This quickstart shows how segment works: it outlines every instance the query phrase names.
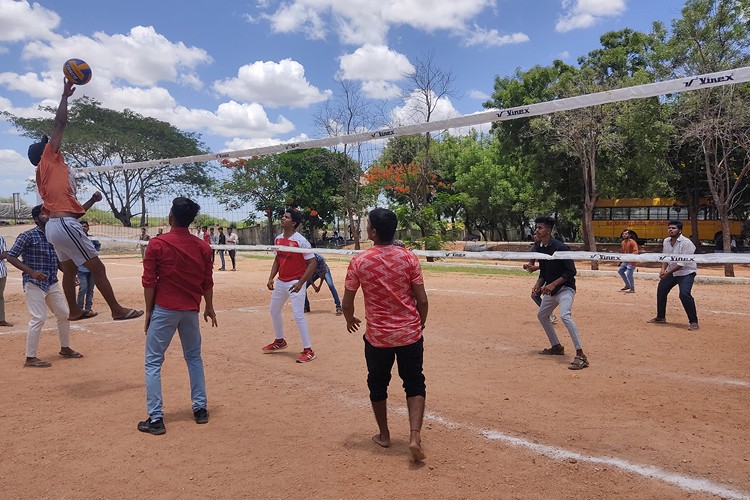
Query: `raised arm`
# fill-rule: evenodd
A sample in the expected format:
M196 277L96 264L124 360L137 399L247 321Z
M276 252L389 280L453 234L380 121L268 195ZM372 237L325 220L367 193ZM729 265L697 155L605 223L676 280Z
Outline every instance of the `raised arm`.
M58 153L61 145L63 134L68 121L68 98L73 95L75 88L73 88L73 83L66 79L64 81L64 86L61 100L56 113L54 121L54 129L49 144L53 152Z

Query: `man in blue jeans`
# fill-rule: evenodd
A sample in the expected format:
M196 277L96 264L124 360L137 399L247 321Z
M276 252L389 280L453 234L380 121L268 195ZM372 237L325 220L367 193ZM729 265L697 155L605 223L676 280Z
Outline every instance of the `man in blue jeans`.
M78 307L90 315L92 309L95 281L93 275L85 265L79 265L77 275L79 283L79 290L77 298ZM89 234L89 223L83 219L80 222L84 234L91 240L97 253L101 250L101 243L97 240L91 238Z
M317 267L313 274L306 284L306 287L312 286L317 294L321 289L323 280L325 280L332 295L335 303L336 311L336 315L342 315L342 312L340 298L334 285L332 276L329 268L323 256L319 254L315 254ZM310 312L310 303L306 294L305 299L304 312ZM320 280L320 281L316 287L315 281Z
M697 270L697 263L690 257L678 257L682 255L694 255L695 247L691 240L682 235L683 224L679 220L668 221L668 235L663 244L663 254L673 254L678 256L663 261L661 271L659 275L660 279L657 289L657 316L647 322L661 324L666 323L666 310L668 294L674 286L679 286L679 298L688 317L689 323L688 330L694 331L699 329L697 313L694 299L691 293Z
M200 206L188 198L180 197L174 199L169 215L170 232L152 240L147 247L143 263L144 269L142 280L146 305L145 322L146 338L145 361L145 374L148 418L138 424L138 431L159 435L166 432L163 420L163 411L161 381L161 369L166 351L177 329L179 334L190 380L192 408L197 424L208 423L208 415L204 373L201 355L201 337L199 323L199 313L201 298L205 299L204 321L211 319L212 326L218 326L212 301L213 291L211 248L206 242L190 234L189 227L200 210Z

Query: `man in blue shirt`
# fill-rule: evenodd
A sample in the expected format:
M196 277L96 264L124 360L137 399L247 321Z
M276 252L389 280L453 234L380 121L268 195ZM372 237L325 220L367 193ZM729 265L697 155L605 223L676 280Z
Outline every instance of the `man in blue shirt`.
M8 261L23 272L23 287L26 294L27 307L31 316L27 338L25 367L48 368L52 364L36 357L41 333L47 314L47 305L56 317L61 349L59 355L66 358L80 358L84 356L69 347L70 327L68 318L69 312L65 297L58 283L57 272L60 265L53 246L47 241L44 230L49 216L42 213L42 204L32 208L32 216L37 226L19 235L7 256Z
M306 287L312 286L317 294L321 289L323 280L325 280L332 295L335 303L336 311L336 315L343 315L342 311L340 299L334 284L331 272L323 256L319 254L315 254L316 262L316 269L311 277L307 282ZM306 294L305 301L304 312L310 312L310 303ZM315 282L319 280L321 281L316 286Z
M555 308L560 305L559 317L567 329L576 350L576 356L568 369L577 370L590 366L587 358L583 351L577 327L571 316L572 306L576 290L575 277L577 272L573 261L568 259L561 260L540 260L540 275L532 290L532 296L542 295L542 301L537 313L538 318L548 337L551 347L544 349L538 353L545 355L564 355L564 347L560 344L550 317ZM539 241L532 246L532 251L552 255L557 251L570 251L569 247L562 242L552 237L552 231L556 222L550 217L540 217L535 220L535 240Z

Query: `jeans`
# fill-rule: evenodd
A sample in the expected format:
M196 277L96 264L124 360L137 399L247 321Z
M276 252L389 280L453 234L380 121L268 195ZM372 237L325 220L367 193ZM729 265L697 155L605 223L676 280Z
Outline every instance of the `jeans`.
M332 295L337 309L341 309L341 304L339 296L333 282L333 278L329 270L325 276L325 280ZM306 293L305 298L305 308L308 309L310 308L310 303ZM307 289L313 281L318 278L314 278L306 286Z
M657 318L666 319L667 298L669 293L675 286L679 286L679 297L690 323L698 323L697 313L694 299L691 294L691 292L696 273L691 273L687 275L679 276L670 275L659 282L657 289Z
M93 274L90 272L83 272L79 271L77 275L79 280L79 292L77 298L77 304L80 309L88 311L92 309L93 298L95 283Z
M554 346L560 343L554 329L550 316L558 305L560 309L559 313L561 320L566 327L576 350L582 349L579 333L576 325L572 318L571 312L575 294L575 290L569 287L564 286L554 295L543 294L542 303L538 310L537 317L547 335L551 346Z
M231 260L233 270L236 269L236 250L228 250L228 253Z
M618 273L624 281L626 287L631 288L629 289L634 290L634 276L635 266L627 263L623 262L618 269Z
M193 412L207 407L207 403L204 372L201 354L201 340L198 311L178 311L168 310L156 305L151 317L146 337L145 362L145 371L147 410L149 417L153 419L163 418L163 410L161 376L161 369L164 359L164 355L170 344L176 329L179 333L184 357L187 364L190 382L192 405Z
M219 269L225 269L225 259L224 250L218 250L221 262L221 268Z

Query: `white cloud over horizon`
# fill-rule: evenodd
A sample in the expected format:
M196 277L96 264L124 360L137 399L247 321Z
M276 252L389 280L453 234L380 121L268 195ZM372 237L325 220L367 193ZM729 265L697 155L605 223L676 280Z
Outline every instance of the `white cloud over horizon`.
M555 30L562 33L578 29L582 29L590 27L607 18L614 17L621 15L627 10L626 0L562 0L563 12L556 23Z

